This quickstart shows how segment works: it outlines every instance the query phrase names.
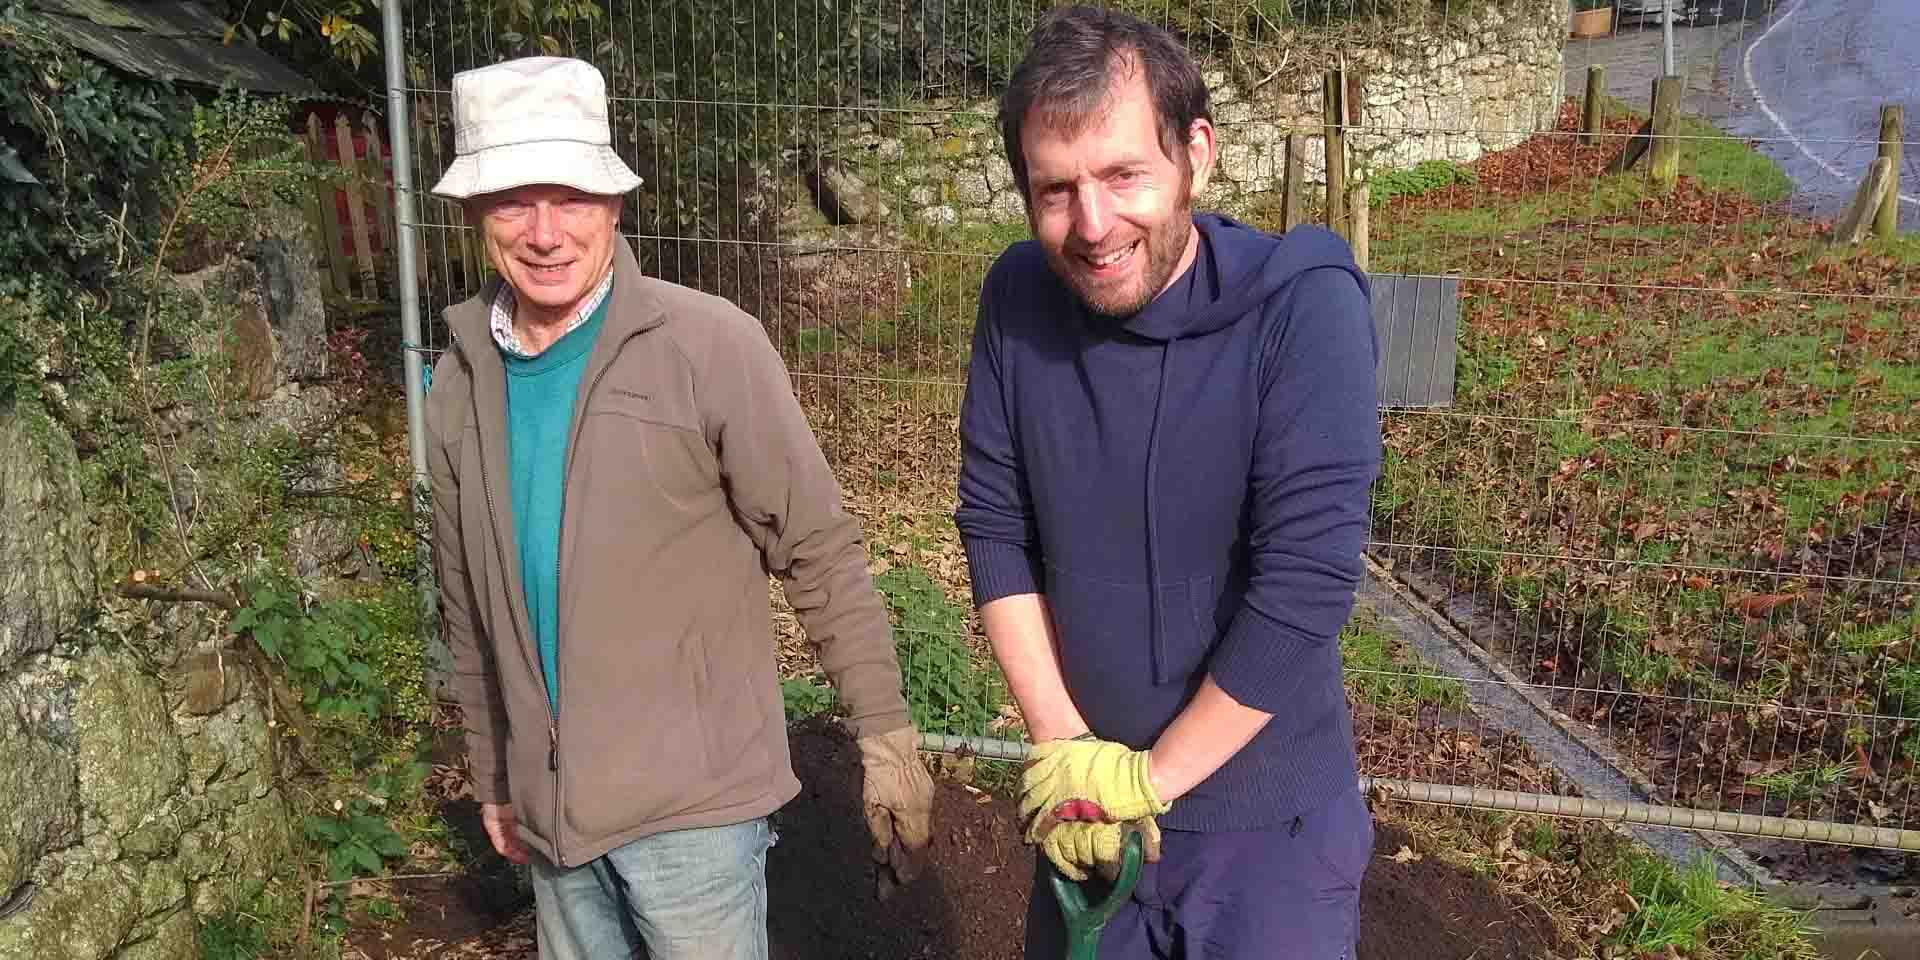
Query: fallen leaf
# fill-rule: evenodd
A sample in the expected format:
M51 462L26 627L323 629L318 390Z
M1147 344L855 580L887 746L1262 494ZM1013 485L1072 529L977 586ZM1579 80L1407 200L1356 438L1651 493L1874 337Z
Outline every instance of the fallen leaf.
M1868 800L1869 813L1875 821L1884 821L1892 812L1891 808L1876 801Z
M1636 544L1641 543L1658 533L1662 527L1655 521L1644 521L1636 526L1633 531L1633 539Z
M1761 594L1735 598L1730 605L1739 610L1746 617L1756 619L1768 616L1779 606L1793 603L1800 598L1800 594Z
M1399 849L1392 857L1395 862L1404 863L1418 862L1424 859L1423 855L1413 850L1408 846L1402 845Z
M1687 588L1695 590L1705 590L1711 588L1711 581L1704 577L1695 575L1687 577L1682 582Z

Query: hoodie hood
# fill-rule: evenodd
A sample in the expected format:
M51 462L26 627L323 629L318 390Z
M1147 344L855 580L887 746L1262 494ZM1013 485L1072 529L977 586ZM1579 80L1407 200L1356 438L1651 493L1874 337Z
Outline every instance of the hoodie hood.
M1234 324L1304 272L1321 267L1341 267L1354 273L1365 289L1366 277L1358 271L1347 243L1323 227L1302 224L1277 237L1223 215L1208 213L1193 216L1201 246L1188 272L1192 277L1182 277L1143 309L1120 324L1127 332L1150 340L1166 341L1205 335Z

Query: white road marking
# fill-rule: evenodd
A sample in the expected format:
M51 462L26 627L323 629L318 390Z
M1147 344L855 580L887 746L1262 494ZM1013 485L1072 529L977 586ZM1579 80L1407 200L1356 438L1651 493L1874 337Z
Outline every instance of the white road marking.
M1800 1L1779 17L1753 43L1749 44L1743 56L1743 73L1751 94L1761 110L1799 152L1831 176L1844 182L1857 182L1849 176L1824 159L1812 153L1783 120L1769 105L1755 82L1752 66L1752 53L1797 12L1805 0ZM1908 204L1920 205L1920 197L1902 193L1897 198Z

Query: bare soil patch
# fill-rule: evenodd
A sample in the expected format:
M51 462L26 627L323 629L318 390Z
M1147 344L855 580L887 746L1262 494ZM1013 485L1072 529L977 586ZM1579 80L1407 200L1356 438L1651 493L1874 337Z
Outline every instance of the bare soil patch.
M804 791L775 817L779 839L768 859L770 939L775 960L847 960L851 958L947 958L951 960L1019 960L1035 854L1019 842L1012 804L1002 796L949 780L939 780L934 839L919 877L882 899L859 807L859 760L848 737L829 721L815 719L794 728L791 748ZM1538 904L1517 901L1488 878L1451 863L1405 826L1383 818L1376 826L1376 857L1364 881L1360 959L1419 957L1428 960L1550 957L1570 953L1549 914ZM384 960L467 957L524 960L535 956L532 913L524 891L491 853L479 858L469 875L413 884L398 893L407 919L392 925L363 924L352 931L345 956ZM472 811L456 803L445 810L468 842L481 843Z

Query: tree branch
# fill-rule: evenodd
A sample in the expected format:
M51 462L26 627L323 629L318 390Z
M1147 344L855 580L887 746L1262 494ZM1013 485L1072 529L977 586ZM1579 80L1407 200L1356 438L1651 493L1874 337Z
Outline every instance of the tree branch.
M126 598L178 603L185 602L207 603L229 611L238 611L241 605L237 598L228 593L190 588L172 589L149 584L129 583L120 585L118 593Z

